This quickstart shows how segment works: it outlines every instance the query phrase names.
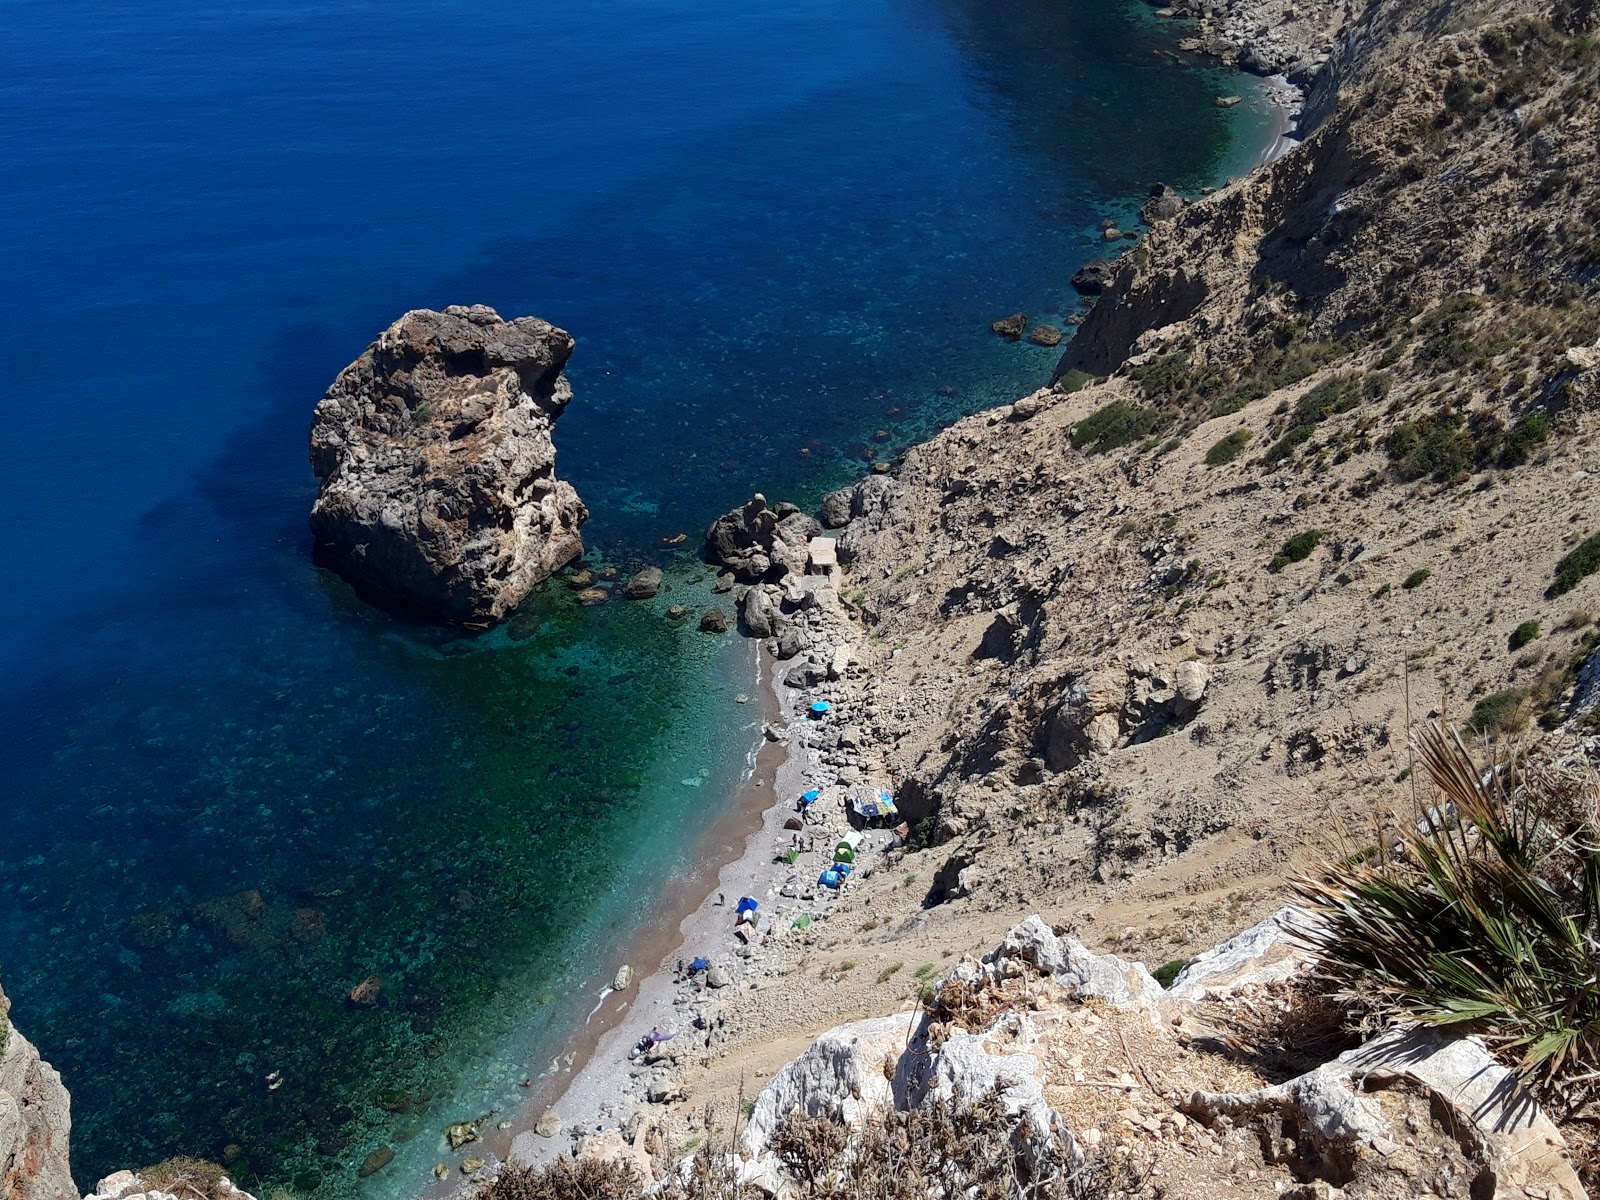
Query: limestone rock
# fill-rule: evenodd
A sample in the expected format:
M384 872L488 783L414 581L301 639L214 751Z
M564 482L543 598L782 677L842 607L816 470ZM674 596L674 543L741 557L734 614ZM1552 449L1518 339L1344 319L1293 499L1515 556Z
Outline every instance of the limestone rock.
M1063 339L1063 334L1060 329L1051 325L1041 324L1033 327L1028 336L1030 341L1039 346L1050 347L1058 345Z
M562 1122L559 1116L552 1110L547 1110L539 1119L534 1128L534 1132L540 1136L547 1139L555 1137L562 1127Z
M820 1035L801 1056L778 1071L758 1095L742 1135L744 1146L754 1154L762 1153L785 1116L794 1111L856 1125L872 1112L894 1105L894 1093L882 1067L886 1058L897 1058L905 1046L908 1027L907 1014L901 1013L834 1028Z
M1181 971L1167 990L1168 997L1190 1001L1227 997L1243 986L1287 980L1305 967L1311 959L1308 949L1293 938L1291 932L1298 922L1302 929L1310 918L1300 910L1287 905L1249 929L1200 954Z
M482 627L507 615L535 585L583 553L579 530L588 513L572 486L554 476L553 426L572 396L563 369L575 344L567 333L532 316L507 321L482 305L411 311L392 324L358 359L340 373L316 408L310 438L311 464L322 486L310 516L317 557L354 582L383 597L449 623Z
M769 508L765 497L758 492L748 503L717 518L708 529L706 537L706 557L709 562L725 566L736 578L748 582L757 582L769 576L779 578L788 573L804 575L806 567L809 540L823 532L820 524L793 504L781 503L775 508Z
M994 333L1013 341L1018 340L1026 330L1028 323L1027 316L1022 313L1016 313L992 322L991 328Z
M7 998L0 991L0 1194L8 1200L77 1200L78 1193L71 1176L69 1160L70 1099L57 1072L41 1058L36 1049L9 1023Z
M1204 694L1210 680L1210 670L1205 664L1197 660L1187 660L1178 664L1174 670L1173 685L1177 693L1182 699L1191 703L1198 703Z
M720 608L711 608L703 614L699 623L700 632L718 634L727 632L731 625L730 619L727 613Z

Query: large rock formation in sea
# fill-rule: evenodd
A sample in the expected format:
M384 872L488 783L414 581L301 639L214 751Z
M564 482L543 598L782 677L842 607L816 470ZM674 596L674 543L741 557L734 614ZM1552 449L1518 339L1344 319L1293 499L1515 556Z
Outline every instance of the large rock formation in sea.
M534 316L505 320L490 307L478 305L406 312L339 375L316 408L310 436L311 464L322 485L310 517L318 559L372 594L438 619L466 626L485 626L509 614L536 584L584 552L579 530L589 513L570 484L555 477L551 429L573 394L563 369L575 345L571 335Z
M9 1000L0 991L0 1200L77 1200L78 1193L71 1177L69 1161L70 1101L59 1075L39 1054L32 1044L8 1023Z

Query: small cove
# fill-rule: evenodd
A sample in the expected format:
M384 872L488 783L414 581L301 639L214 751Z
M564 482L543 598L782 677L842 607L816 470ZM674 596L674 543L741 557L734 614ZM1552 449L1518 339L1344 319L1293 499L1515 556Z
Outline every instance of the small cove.
M710 605L709 574L658 545L760 489L808 500L963 413L1007 400L1047 379L1056 352L993 339L987 322L1013 310L1060 321L1076 304L1064 281L1157 178L1191 191L1247 168L1271 123L1248 80L1158 57L1182 32L1135 4L808 3L776 17L718 4L616 3L580 14L529 16L512 6L334 5L313 17L285 3L166 12L82 3L17 14L0 91L13 176L0 209L13 300L11 410L32 453L13 479L19 514L4 645L8 791L0 836L0 962L22 1026L63 1072L76 1100L77 1180L182 1152L232 1159L242 1183L325 1197L403 1192L398 1167L361 1181L356 1168L380 1144L426 1159L444 1123L503 1105L599 990L584 946L624 940L736 789L754 739L747 647L666 619L667 604ZM559 465L595 511L588 542L622 569L660 558L672 580L659 602L578 610L557 580L507 626L479 639L414 627L364 607L306 561L304 436L311 406L332 375L404 307L464 301L542 315L575 331L574 405L558 429ZM348 989L371 973L384 982L376 1007L351 1006ZM1248 104L1216 110L1214 95L1249 91Z

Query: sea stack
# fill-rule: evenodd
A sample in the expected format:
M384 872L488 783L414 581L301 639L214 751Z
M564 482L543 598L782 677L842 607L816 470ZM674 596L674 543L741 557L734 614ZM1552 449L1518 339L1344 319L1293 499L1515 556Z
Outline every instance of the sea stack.
M569 333L533 316L505 320L491 307L478 305L408 311L339 374L316 408L310 435L310 461L322 487L310 515L317 559L378 597L446 623L482 628L509 614L534 586L583 553L579 529L589 513L570 484L555 477L552 429L573 394L563 369L575 345Z

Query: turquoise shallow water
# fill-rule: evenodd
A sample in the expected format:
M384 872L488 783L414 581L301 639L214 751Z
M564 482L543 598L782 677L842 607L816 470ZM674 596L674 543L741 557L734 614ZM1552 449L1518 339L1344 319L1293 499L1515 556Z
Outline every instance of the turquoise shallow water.
M665 619L674 599L703 607L707 580L689 556L665 557L674 590L653 603L578 610L555 582L506 628L472 639L406 624L362 605L308 562L305 434L311 407L334 373L405 307L474 301L546 316L576 332L575 401L557 431L561 468L595 510L588 541L623 570L657 559L662 534L697 530L754 489L810 497L965 412L1010 398L1047 380L1055 352L993 339L987 322L1016 309L1059 320L1076 304L1065 281L1157 178L1192 191L1249 165L1269 120L1239 78L1161 57L1184 31L1123 0L1032 1L999 9L970 0L805 0L775 13L713 0L604 0L581 11L536 11L506 2L169 5L69 1L9 7L0 57L0 280L12 304L1 402L16 445L0 655L6 789L0 796L0 961L22 1025L64 1072L75 1099L78 1179L181 1152L229 1158L243 1183L321 1197L407 1192L446 1122L508 1101L592 999L594 948L623 938L731 795L753 741L745 648ZM376 1145L395 1145L401 1160L365 1182L355 1169ZM345 998L369 974L383 981L373 1008ZM1224 91L1251 95L1237 110L1211 105Z

